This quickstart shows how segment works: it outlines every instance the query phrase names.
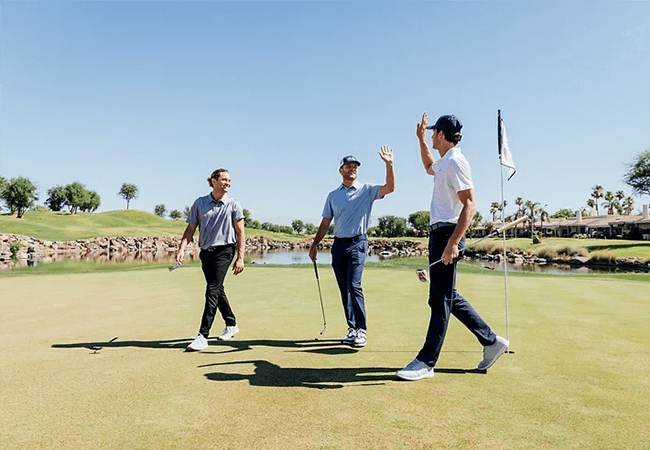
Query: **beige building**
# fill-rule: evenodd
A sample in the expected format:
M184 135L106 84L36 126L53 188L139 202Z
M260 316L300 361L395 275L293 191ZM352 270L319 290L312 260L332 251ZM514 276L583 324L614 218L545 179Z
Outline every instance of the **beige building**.
M577 234L581 234L591 237L605 237L609 238L621 235L628 230L638 229L638 232L644 240L650 240L650 218L649 205L643 205L643 211L641 215L599 215L583 216L578 212L574 218L550 218L541 225L543 236L566 237L571 237ZM519 224L516 229L516 235L521 236L530 229L528 223L524 222L523 224ZM540 230L540 223L538 219L535 222L535 230ZM495 229L501 226L502 222L494 222ZM481 234L488 234L483 230L476 230Z

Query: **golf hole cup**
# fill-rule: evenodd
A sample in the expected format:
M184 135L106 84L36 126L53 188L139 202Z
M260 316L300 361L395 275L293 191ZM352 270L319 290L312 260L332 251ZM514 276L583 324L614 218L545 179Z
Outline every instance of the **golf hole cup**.
M427 273L425 269L418 269L417 271L416 269L416 274L421 282L427 282L429 281Z

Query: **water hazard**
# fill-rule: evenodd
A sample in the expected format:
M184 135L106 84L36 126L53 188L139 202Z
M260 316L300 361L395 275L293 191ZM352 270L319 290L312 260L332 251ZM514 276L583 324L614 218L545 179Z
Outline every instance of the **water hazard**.
M157 251L159 252L94 252L83 254L75 254L61 253L40 259L24 259L0 262L0 270L10 270L15 267L34 266L60 261L81 261L90 263L159 262L172 263L175 259L175 252ZM520 264L507 263L507 271L512 272L530 272L567 275L576 274L612 273L630 271L614 267L577 267L569 265L524 263ZM267 264L279 265L312 264L308 252L304 250L276 250L265 252L252 252L247 254L247 263L260 265ZM466 259L461 263L481 267L487 270L504 271L503 262L474 259ZM318 264L331 264L331 254L327 251L320 251L318 255ZM389 255L372 254L367 256L366 262L378 262L393 258ZM198 260L198 254L186 256L185 261Z

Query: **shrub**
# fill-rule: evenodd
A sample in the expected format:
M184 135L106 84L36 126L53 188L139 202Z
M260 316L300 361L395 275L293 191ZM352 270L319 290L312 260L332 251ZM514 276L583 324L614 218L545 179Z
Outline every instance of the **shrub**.
M13 257L15 258L17 253L18 253L23 246L21 242L15 241L10 246L10 251Z
M564 246L557 250L558 255L563 256L571 257L578 256L583 256L585 257L590 256L586 248L580 247L576 247Z
M612 252L608 251L598 251L593 253L590 257L590 262L598 264L598 263L605 264L614 264L617 259L616 255Z
M539 249L537 253L538 257L551 260L557 258L558 256L558 252L556 248L554 247L545 247L547 248L543 248Z

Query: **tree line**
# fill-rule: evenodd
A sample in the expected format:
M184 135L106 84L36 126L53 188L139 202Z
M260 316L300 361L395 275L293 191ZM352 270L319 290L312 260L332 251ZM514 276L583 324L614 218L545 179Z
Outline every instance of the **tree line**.
M47 197L44 203L45 207L53 211L60 211L67 207L72 215L79 211L84 212L95 212L101 204L101 197L97 192L87 189L83 183L74 182L64 186L56 185L47 190ZM9 211L18 218L22 218L26 211L37 207L35 202L39 200L38 187L27 177L17 177L7 180L0 175L0 200ZM127 201L127 210L131 199L137 198L138 188L135 184L124 183L117 194Z

